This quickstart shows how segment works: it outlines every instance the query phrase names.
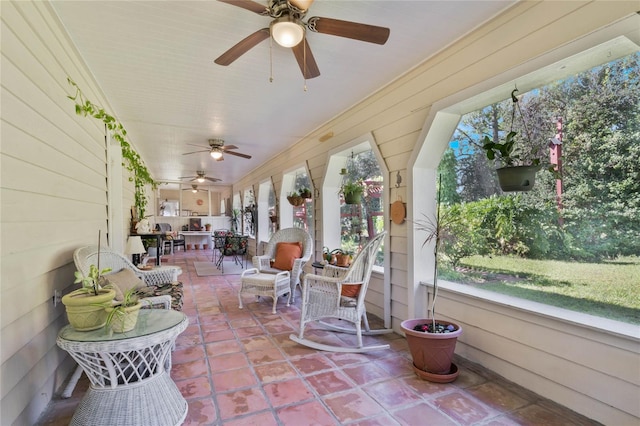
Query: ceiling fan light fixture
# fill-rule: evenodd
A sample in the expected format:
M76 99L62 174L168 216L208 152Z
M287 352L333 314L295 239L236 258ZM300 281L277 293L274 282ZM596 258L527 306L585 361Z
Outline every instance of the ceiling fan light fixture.
M305 31L304 27L298 20L287 15L276 19L271 23L270 28L271 34L273 38L279 45L288 48L298 45L304 37Z
M205 181L204 177L201 176L197 178L196 181L200 183L204 183Z
M221 150L219 149L215 149L215 148L211 150L210 154L213 159L217 160L221 158L222 158L223 154Z

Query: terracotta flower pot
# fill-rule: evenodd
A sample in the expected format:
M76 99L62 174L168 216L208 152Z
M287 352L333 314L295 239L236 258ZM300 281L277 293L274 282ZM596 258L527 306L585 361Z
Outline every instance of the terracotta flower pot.
M405 333L407 341L413 361L414 369L419 377L436 382L449 382L455 380L458 374L457 368L452 364L452 360L458 336L462 335L462 328L456 324L442 320L435 321L446 326L451 325L455 327L455 331L447 333L431 333L419 331L415 331L414 327L418 325L431 323L431 319L422 319L412 319L406 320L401 323L401 328ZM422 371L427 374L421 374Z
M62 302L65 306L68 319L71 326L78 331L89 331L97 329L104 326L107 318L107 314L101 305L114 299L115 297L115 290L109 289L100 290L97 296L92 293L88 293L81 289L69 293L62 297Z

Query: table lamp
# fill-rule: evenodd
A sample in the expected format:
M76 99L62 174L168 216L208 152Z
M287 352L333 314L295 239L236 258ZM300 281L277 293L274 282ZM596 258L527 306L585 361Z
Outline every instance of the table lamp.
M125 254L132 255L133 264L137 266L140 262L140 255L146 253L146 249L145 249L140 236L129 236L125 250Z

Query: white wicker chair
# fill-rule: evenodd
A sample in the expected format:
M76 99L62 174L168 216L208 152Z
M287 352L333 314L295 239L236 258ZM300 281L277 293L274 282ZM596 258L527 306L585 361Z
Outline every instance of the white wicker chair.
M274 234L267 245L263 255L252 257L253 266L260 272L265 273L276 274L283 271L279 269L272 268L270 263L275 257L277 243L282 242L298 242L302 243L303 248L301 257L295 260L292 268L290 277L291 299L292 304L295 300L295 290L296 286L301 284L300 279L301 274L305 265L311 258L313 251L313 238L308 232L300 228L286 228L278 231Z
M144 271L137 268L125 256L118 253L107 247L100 247L100 264L99 269L111 268L112 272L117 272L125 268L133 270L136 275L145 282L146 286L160 285L177 281L177 277L183 271L178 267L169 267L167 266L149 271ZM93 246L87 246L76 249L73 256L76 268L85 276L87 275L91 264L98 265L98 246ZM144 298L153 308L171 309L172 301L170 295L144 297ZM75 387L83 371L81 367L77 365L76 369L62 393L62 398L70 398Z
M376 254L387 232L382 232L372 239L358 254L348 269L325 264L322 275L306 274L302 288L302 309L299 335L291 334L289 338L300 344L321 350L341 352L363 352L389 348L389 345L363 346L361 322L364 323L365 334L371 335L388 333L393 331L388 329L376 330L370 330L366 313L365 298ZM333 330L357 335L357 347L334 346L313 341L304 337L305 328L308 323L317 319L326 327ZM343 284L360 284L360 290L356 297L349 297L341 295ZM355 328L346 328L327 323L319 320L329 318L335 318L353 323Z
M131 269L138 277L144 281L147 286L160 285L177 281L177 277L182 271L180 267L174 266L165 266L146 271L138 268L124 255L114 251L108 247L100 247L100 269L111 268L112 272L117 272L123 269ZM77 248L74 253L74 262L77 268L84 275L88 274L90 265L92 264L97 265L98 261L98 247L94 245Z

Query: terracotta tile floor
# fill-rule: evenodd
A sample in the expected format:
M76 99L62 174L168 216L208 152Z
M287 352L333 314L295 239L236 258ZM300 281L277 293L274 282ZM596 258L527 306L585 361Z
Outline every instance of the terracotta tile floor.
M192 262L210 260L212 251L181 251L171 256L165 256L165 264L181 265L185 294L183 311L189 316L190 326L178 337L173 355L172 376L188 403L189 409L185 425L421 425L593 425L597 423L517 386L479 366L459 358L455 360L461 375L452 384L436 384L420 380L413 372L405 339L394 333L367 339L387 341L392 349L364 354L347 354L316 351L294 343L287 337L299 327L299 296L291 307L285 307L284 297L279 303L277 315L271 314L271 299L256 300L248 295L244 310L238 309L237 292L241 278L237 275L197 277ZM89 384L84 375L70 399L54 398L38 425L68 425L76 406ZM318 331L318 336L328 341L348 341L352 337ZM371 325L374 329L380 323L371 318Z

